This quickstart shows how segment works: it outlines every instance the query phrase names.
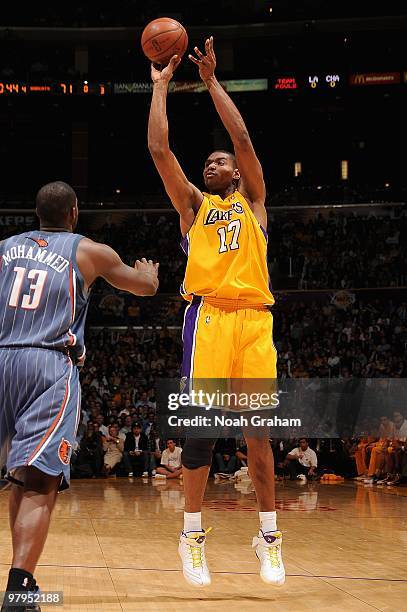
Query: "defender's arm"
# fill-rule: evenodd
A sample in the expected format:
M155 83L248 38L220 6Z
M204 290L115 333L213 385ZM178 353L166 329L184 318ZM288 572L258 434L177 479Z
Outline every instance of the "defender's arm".
M89 239L84 239L79 242L77 253L77 263L88 287L99 277L103 278L110 284L116 288L127 291L135 295L142 296L151 296L156 294L159 285L158 278L158 263L148 262L144 257L141 261L137 260L133 268L125 264L114 250L110 247L104 244L94 242Z

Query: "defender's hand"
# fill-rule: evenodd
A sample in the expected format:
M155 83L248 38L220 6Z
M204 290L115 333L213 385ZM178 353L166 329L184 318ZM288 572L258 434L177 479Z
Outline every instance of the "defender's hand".
M159 65L152 63L151 66L151 77L154 83L163 82L168 84L170 80L171 80L176 69L180 63L182 58L178 55L174 55L171 59L168 65L161 69L157 67Z
M191 55L188 56L191 61L199 67L199 74L201 78L204 82L214 77L214 74L216 66L216 57L214 52L213 41L213 36L205 40L205 51L206 55L202 54L198 47L195 47L194 50L199 59L198 59Z
M158 273L159 263L155 263L151 260L147 260L143 257L142 260L136 260L134 267L138 272L149 276L155 279L158 287Z

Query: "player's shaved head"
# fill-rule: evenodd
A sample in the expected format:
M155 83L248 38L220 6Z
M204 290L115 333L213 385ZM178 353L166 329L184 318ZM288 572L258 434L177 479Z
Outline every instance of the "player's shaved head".
M42 225L53 227L59 227L66 224L71 217L72 209L76 209L77 203L77 199L76 194L72 187L62 181L56 181L44 185L38 192L36 198L36 211Z

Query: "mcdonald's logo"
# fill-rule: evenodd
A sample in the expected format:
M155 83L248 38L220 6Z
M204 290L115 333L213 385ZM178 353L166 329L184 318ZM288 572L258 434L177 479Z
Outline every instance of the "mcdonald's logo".
M357 85L361 86L366 85L389 85L396 84L401 82L401 77L400 72L388 72L384 73L359 73L350 75L350 80L349 78L350 85Z
M363 74L355 74L357 75L353 75L353 82L352 84L356 85L360 85L365 84L366 80L365 75Z

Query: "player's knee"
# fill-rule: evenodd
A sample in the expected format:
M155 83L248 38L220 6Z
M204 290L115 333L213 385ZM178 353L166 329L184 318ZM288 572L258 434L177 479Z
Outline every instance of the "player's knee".
M183 466L188 469L196 469L205 466L210 466L212 462L212 453L215 441L212 439L202 439L188 438L184 445L181 457Z

